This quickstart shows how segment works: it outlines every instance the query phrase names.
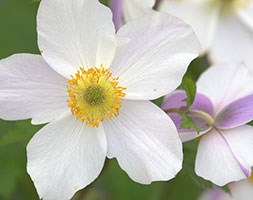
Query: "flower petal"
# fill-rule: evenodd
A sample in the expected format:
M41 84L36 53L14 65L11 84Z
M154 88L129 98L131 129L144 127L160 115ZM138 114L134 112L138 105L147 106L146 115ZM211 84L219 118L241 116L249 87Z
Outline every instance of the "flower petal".
M0 102L1 106L0 113L0 118L7 120L20 120L32 118L37 118L36 123L46 123L57 118L68 110L67 100L66 79L57 73L45 62L41 56L28 54L17 54L0 61Z
M107 8L101 4L96 0L77 0L73 1L65 0L43 0L40 4L37 20L38 26L38 43L43 56L53 69L68 78L72 74L76 73L76 70L81 67L86 68L91 67L95 67L98 58L98 49L101 44L104 37L109 37L115 35L115 29L112 20L112 14L109 8ZM107 51L114 51L116 50L110 47ZM102 60L100 64L104 64Z
M205 95L213 102L214 108L216 114L229 104L234 101L238 99L247 95L251 94L253 90L252 84L253 80L253 77L249 69L245 65L241 63L242 64L225 64L215 65L211 67L206 71L202 74L197 82L197 91Z
M126 99L136 99L141 100L154 99L167 94L176 88L180 83L189 63L198 55L199 49L199 43L191 28L178 19L170 15L153 12L153 15L147 15L137 20L131 21L120 29L117 35L124 38L125 37L131 39L129 43L120 48L112 64L111 70L115 76L120 77L120 83L122 86L127 88L126 93Z
M210 57L214 63L226 63L228 62L233 63L240 62L244 61L247 65L253 69L252 62L253 64L253 29L241 22L241 20L236 16L232 16L228 17L220 18L215 38L214 37L213 45L210 51Z
M247 123L253 120L253 94L252 94L245 97L239 99L233 102L226 107L221 111L217 117L217 121L215 124L216 127L222 129L227 129L234 128Z
M223 189L218 187L214 187L214 189L210 189L206 190L198 199L199 200L250 200L252 199L253 191L253 185L252 181L248 180L241 180L243 181L235 182L234 182L228 185L229 191L230 189L229 193L224 191Z
M221 186L233 181L236 181L247 178L251 172L251 166L253 166L253 159L251 155L253 151L253 133L252 135L253 128L245 125L234 129L218 131L214 129L210 132L204 135L200 141L197 154L195 168L196 173L200 176L206 179L211 181L217 185Z
M242 180L244 181L237 182L230 184L230 188L233 198L233 200L251 200L253 195L253 184L251 180Z
M106 155L107 143L102 125L97 128L89 128L79 121L77 121L73 115L67 114L45 126L32 138L27 147L28 159L28 163L27 170L35 184L40 197L46 200L56 199L69 200L75 192L83 188L92 182L98 176L102 169Z
M155 0L122 0L123 2L123 13L125 21L127 22L129 21L143 16L149 12L152 11L152 8L155 4Z
M123 101L119 116L105 122L104 125L108 143L108 152L107 156L111 158L116 157L120 165L134 181L144 184L148 184L153 181L164 180L168 180L174 177L181 168L182 162L182 145L179 139L176 128L170 118L156 106L150 102L146 101Z
M219 9L214 8L209 5L210 2L207 0L191 1L187 0L183 1L165 0L166 1L162 1L161 5L159 6L159 10L173 15L178 17L183 20L190 25L191 25L200 40L202 47L202 52L203 52L210 48L211 45L213 41L214 35L216 30L217 22L219 14Z
M110 3L110 7L112 11L113 15L113 20L116 30L118 30L122 25L122 0L111 0Z
M215 186L215 187L211 189L211 188L206 189L199 197L198 200L232 200L231 194L230 194L227 192L226 192L221 188ZM235 198L234 200L236 200Z
M102 39L98 48L96 64L96 66L101 66L101 64L106 68L110 67L111 64L116 54L117 50L120 46L126 45L129 41L131 39L127 38L121 38L114 36L110 36L112 37L105 37Z
M250 4L248 5L245 7L244 7L237 12L238 16L242 23L246 23L244 24L247 25L252 31L253 29L253 20L252 22L253 16L253 1L251 0L252 1L248 3Z

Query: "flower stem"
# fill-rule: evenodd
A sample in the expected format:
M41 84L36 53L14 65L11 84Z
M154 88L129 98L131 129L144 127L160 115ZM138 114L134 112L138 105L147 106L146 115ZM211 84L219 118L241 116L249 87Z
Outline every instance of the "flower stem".
M212 116L209 114L205 112L197 110L189 110L188 113L198 118L202 119L206 121L208 125L212 125L214 124L214 120Z

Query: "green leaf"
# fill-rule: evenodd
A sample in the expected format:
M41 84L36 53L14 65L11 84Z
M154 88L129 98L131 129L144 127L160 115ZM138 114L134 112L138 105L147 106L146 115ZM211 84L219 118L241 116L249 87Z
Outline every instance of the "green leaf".
M251 121L246 124L252 126L253 126L253 121Z
M225 186L220 187L223 191L231 195L231 191L229 187L229 185L225 185Z
M158 106L162 106L161 105L163 101L163 98L165 97L161 97L157 99L150 101L152 102Z
M195 128L198 133L200 132L200 129L199 128L191 117L188 116L186 112L180 112L182 113L178 113L182 116L182 123L180 128L184 128L187 129L191 128Z
M187 104L187 108L189 108L193 103L195 98L196 92L196 85L194 81L190 78L186 76L184 76L182 83L182 87L185 91L187 95L187 98L185 100Z

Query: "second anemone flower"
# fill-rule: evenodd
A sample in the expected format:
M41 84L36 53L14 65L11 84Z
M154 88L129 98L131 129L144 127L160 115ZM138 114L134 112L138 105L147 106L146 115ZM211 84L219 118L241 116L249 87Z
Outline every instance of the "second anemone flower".
M28 159L27 170L35 184L40 197L46 200L69 200L75 192L91 183L101 171L106 157L111 158L116 157L120 165L132 179L140 183L147 184L159 180L168 180L174 177L181 168L182 160L182 146L175 127L171 119L162 110L147 100L155 99L169 93L179 85L188 65L198 54L200 50L200 45L191 28L178 19L165 14L156 13L131 22L124 26L115 34L111 11L96 0L43 0L40 5L37 18L38 44L42 55L21 54L15 55L0 61L0 117L6 120L19 120L31 118L33 124L49 123L38 132L30 141L27 148Z
M202 53L208 53L212 62L215 63L225 63L229 62L234 63L243 61L251 67L253 60L253 0L182 0L178 1L172 0L162 0L159 9L160 11L167 12L180 18L193 27L193 28L201 42L202 48Z
M200 140L195 165L195 170L198 175L212 182L217 185L222 186L230 182L248 178L251 174L251 168L253 165L253 134L253 127L245 124L253 120L253 91L252 84L253 78L248 68L241 64L237 65L217 65L212 67L202 74L197 83L197 92L194 103L189 109L188 113L196 123L200 129L200 134L193 129L180 129L182 120L181 116L176 112L185 107L186 103L184 100L186 96L185 92L181 91L174 92L167 96L162 107L174 121L179 131L180 138L184 142L198 138Z

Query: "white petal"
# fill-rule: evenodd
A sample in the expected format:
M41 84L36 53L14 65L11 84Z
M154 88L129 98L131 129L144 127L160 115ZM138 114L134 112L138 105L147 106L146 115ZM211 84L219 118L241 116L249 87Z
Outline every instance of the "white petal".
M144 184L148 184L153 181L164 180L168 180L174 177L181 168L182 162L182 145L178 136L176 128L172 121L165 113L152 103L147 101L123 101L119 116L105 122L104 125L108 143L108 157L111 158L116 157L120 165L134 181Z
M0 61L0 102L1 106L0 113L0 118L7 120L19 120L33 118L37 118L36 123L45 123L57 118L62 114L68 110L67 100L68 96L66 88L67 79L61 76L57 73L45 62L41 56L28 54L17 54Z
M179 132L179 136L182 142L185 142L190 141L202 136L204 134L211 130L211 127L206 130L198 133L197 131L185 132Z
M220 19L216 35L214 39L213 45L210 51L210 56L213 62L215 63L228 62L233 63L240 62L244 61L253 71L253 29L241 22L241 20L236 16L231 16L224 18L226 17Z
M121 0L123 1L122 6L124 18L127 23L129 21L135 19L139 17L141 17L151 11L152 11L152 7L154 6L155 2L155 0Z
M180 83L189 63L198 55L199 49L199 43L191 28L178 19L169 15L155 12L152 15L146 16L130 22L121 28L118 33L118 36L122 37L131 38L130 42L120 48L112 64L111 70L115 76L119 77L120 83L122 86L127 88L126 93L126 99L139 99L141 100L154 99L169 93L177 87Z
M233 197L232 200L252 200L253 192L253 184L251 180L242 180L244 181L237 182L230 184L230 189Z
M207 190L202 194L198 200L252 200L253 192L253 185L252 181L248 180L242 180L244 181L234 182L228 185L230 192L230 193L224 191L223 189L216 187L215 188L211 190Z
M99 45L97 57L96 64L96 66L100 66L102 64L104 68L109 68L114 58L119 47L127 44L130 40L129 38L119 38L115 36L111 36L113 37L105 37L101 40L101 44Z
M107 8L101 4L96 0L77 0L73 1L67 0L43 0L40 5L37 18L38 28L38 43L43 56L50 65L58 72L68 78L70 74L74 74L80 67L86 68L95 66L98 59L99 45L104 44L102 41L105 37L110 37L114 35L115 31L112 19L112 14L109 8ZM110 47L108 51L114 51L116 50Z
M75 192L83 188L96 179L102 169L106 155L107 143L102 125L97 128L89 128L79 121L72 115L68 114L61 118L48 124L37 133L35 135L27 146L28 160L27 170L35 184L35 185L40 197L44 200L68 200L73 196Z
M217 113L231 102L249 94L253 91L252 83L253 81L253 77L249 69L245 65L241 63L242 64L221 64L213 66L203 73L197 82L197 91L207 96L212 102L214 106L215 113Z
M222 131L225 138L230 145L233 151L233 152L242 165L250 172L251 172L251 167L253 167L253 157L251 156L253 152L253 127L248 125L244 125L239 127L228 130L224 130ZM250 175L252 173L249 173L249 177Z
M191 25L200 40L202 48L202 52L203 52L210 48L211 43L212 45L214 35L216 30L217 23L219 12L218 13L219 10L215 7L209 6L210 2L206 0L195 1L185 0L186 1L163 0L159 8L160 11L166 12L180 18L190 25Z
M239 9L237 13L243 24L244 22L245 24L245 25L249 26L250 29L253 30L253 19L252 21L253 17L253 0L250 0L249 6L248 4L247 6L240 9L240 11Z
M198 175L208 180L210 180L217 185L221 186L233 181L236 181L247 178L251 172L251 166L253 166L252 151L253 153L253 128L249 126L242 126L237 128L228 130L219 131L213 130L202 137L199 144L196 160L195 170Z

